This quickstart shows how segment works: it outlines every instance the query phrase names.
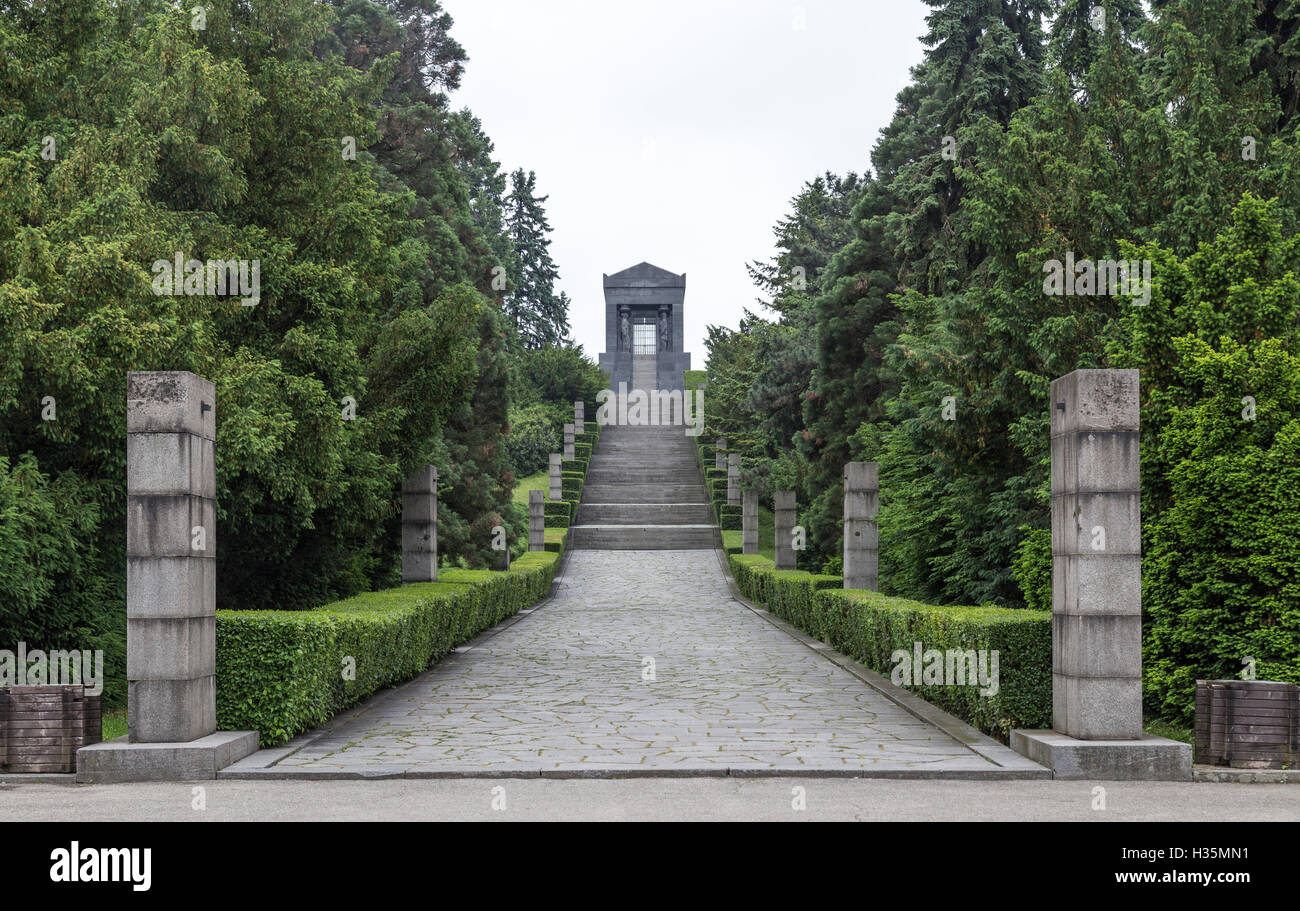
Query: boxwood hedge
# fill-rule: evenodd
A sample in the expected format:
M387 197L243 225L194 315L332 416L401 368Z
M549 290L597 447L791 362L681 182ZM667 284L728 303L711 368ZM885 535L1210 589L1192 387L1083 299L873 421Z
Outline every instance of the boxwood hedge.
M898 649L913 655L914 643L921 642L923 650L998 651L998 693L984 696L979 685L915 684L910 677L902 681L905 688L990 735L1006 740L1012 728L1045 728L1051 726L1051 611L961 606L934 606L869 591L842 590L842 577L795 571L776 571L770 558L732 553L727 556L737 585L746 597L878 673L890 678L895 667L894 654Z
M221 730L259 730L262 746L274 746L314 727L381 688L392 686L418 675L460 643L546 596L558 564L557 551L522 554L506 572L452 569L440 571L439 581L360 595L310 611L217 611L217 718Z

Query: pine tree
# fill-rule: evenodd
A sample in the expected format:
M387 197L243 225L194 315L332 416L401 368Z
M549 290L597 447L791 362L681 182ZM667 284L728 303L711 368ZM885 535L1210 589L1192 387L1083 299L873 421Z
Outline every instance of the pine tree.
M569 298L564 293L556 294L554 286L559 274L549 254L551 228L543 207L549 196L536 196L536 174L519 169L511 174L511 190L506 200L506 223L513 249L513 258L507 269L511 291L505 301L505 312L513 324L516 339L524 348L533 349L561 344L567 339L569 331L568 318Z

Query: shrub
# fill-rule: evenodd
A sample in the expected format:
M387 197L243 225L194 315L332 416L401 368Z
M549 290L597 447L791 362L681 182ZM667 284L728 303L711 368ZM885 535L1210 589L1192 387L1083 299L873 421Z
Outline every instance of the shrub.
M575 473L562 473L562 478L563 496L565 500L576 502L580 500L583 487L583 475Z
M217 611L217 715L221 729L258 729L263 747L277 745L317 725L381 688L396 685L421 673L457 645L547 595L558 561L555 553L529 552L516 559L507 572L449 569L442 572L438 581L361 595L311 611Z
M510 462L517 476L525 477L546 469L549 463L549 455L559 450L563 440L545 405L534 405L526 408L511 411L509 416L510 432L506 439Z
M1037 610L1052 610L1052 562L1050 529L1034 528L1022 526L1021 530L1024 534L1017 548L1017 555L1012 568L1013 575L1022 593L1026 607Z
M546 501L544 505L545 525L549 528L566 528L570 525L573 512L573 505L568 501L563 500L559 501Z
M743 516L743 507L736 505L721 505L718 510L718 519L721 530L739 530L742 528Z

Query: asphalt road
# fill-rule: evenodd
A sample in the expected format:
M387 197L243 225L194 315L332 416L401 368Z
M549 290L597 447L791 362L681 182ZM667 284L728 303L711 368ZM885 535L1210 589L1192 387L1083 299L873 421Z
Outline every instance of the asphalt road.
M0 821L233 820L370 821L646 820L1094 821L1300 821L1300 786L1289 784L1249 784L841 779L828 778L508 779L396 779L380 781L224 781L76 786L55 783L0 781Z

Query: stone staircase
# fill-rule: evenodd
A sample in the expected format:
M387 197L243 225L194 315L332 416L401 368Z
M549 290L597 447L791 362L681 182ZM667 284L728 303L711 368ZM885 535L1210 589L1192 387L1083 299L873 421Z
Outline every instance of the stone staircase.
M569 546L575 549L602 550L668 550L713 549L722 543L703 482L692 438L686 435L684 426L605 426L602 430L588 467L583 496L577 512L577 523L570 529Z
M633 360L631 389L636 389L649 391L657 389L657 355L634 355Z

